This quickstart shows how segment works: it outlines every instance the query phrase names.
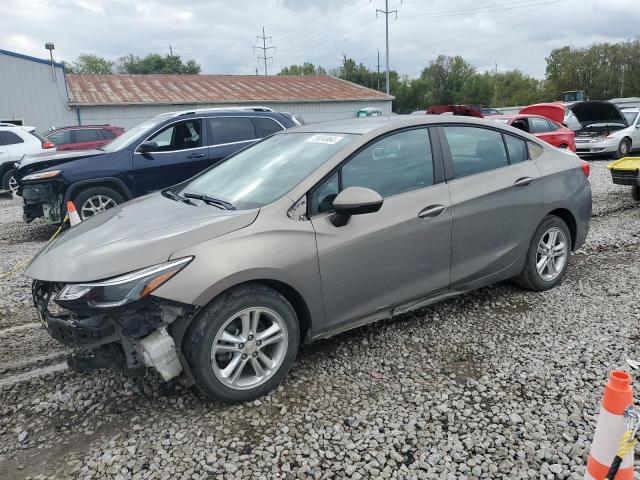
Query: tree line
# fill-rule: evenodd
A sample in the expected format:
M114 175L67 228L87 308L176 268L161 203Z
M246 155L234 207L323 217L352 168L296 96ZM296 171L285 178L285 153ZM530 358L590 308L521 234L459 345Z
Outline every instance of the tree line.
M136 56L131 54L121 57L117 61L112 61L105 58L92 54L81 54L72 63L65 63L65 69L68 73L87 74L110 74L114 73L133 74L198 74L202 71L200 65L194 60L191 59L184 62L179 55L163 55L153 53L143 57Z
M516 69L505 71L479 71L461 56L449 56L441 55L430 61L417 78L402 76L395 71L390 71L390 92L394 97L394 112L407 112L438 104L472 104L486 106L521 106L535 103L559 100L562 92L569 90L584 90L589 100L606 100L617 97L640 96L640 39L616 43L598 43L586 48L563 47L552 50L546 60L546 73L544 79L537 79ZM338 68L328 69L309 63L289 66L281 70L280 75L332 75L374 89L383 91L385 87L385 73L369 69L365 65L343 55L342 63Z

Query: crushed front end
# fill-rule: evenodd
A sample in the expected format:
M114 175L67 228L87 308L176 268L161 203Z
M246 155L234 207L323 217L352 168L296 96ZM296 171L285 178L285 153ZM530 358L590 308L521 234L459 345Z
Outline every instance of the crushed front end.
M85 370L100 368L114 368L133 373L143 373L146 368L154 368L165 382L176 377L184 384L191 385L193 381L186 361L180 349L180 342L190 320L196 312L196 307L167 300L149 295L137 301L115 308L69 308L57 299L65 288L65 284L34 280L32 287L33 300L40 319L54 339L68 346L79 347L89 351L90 355L79 355L69 358L69 367Z
M55 181L49 181L41 183L25 183L20 185L18 192L22 197L24 202L23 209L23 222L28 223L39 217L43 217L48 224L61 224L64 215L63 202L65 188L63 184Z

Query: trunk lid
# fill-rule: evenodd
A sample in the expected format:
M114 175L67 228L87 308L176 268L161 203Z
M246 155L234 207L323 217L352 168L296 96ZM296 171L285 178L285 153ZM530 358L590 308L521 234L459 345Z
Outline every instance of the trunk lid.
M541 116L560 124L563 124L566 111L565 104L554 102L552 103L543 103L527 106L520 110L519 114L528 114Z

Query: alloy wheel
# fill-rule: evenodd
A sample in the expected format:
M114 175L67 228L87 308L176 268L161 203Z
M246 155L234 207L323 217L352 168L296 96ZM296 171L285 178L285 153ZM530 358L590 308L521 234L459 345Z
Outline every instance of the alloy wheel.
M265 382L278 371L287 353L288 341L288 332L284 321L280 315L271 309L260 307L250 307L242 310L227 320L216 334L211 350L211 362L213 371L218 380L228 387L237 390L243 390L257 387Z
M8 183L10 192L14 195L17 193L18 189L18 184L16 178L13 176L11 176Z
M623 141L620 145L620 152L621 156L627 156L629 153L629 146L627 141Z
M117 203L111 198L104 195L96 195L87 199L83 204L80 212L82 219L86 219L110 208L117 206Z
M565 234L560 228L552 227L544 233L540 239L537 249L536 258L536 266L537 272L541 279L548 282L556 279L563 270L567 260L568 254L568 243Z

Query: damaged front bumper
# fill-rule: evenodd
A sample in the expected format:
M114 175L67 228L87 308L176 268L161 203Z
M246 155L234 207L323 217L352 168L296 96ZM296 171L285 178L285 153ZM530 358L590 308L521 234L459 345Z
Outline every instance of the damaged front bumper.
M19 192L22 197L24 202L23 209L23 219L24 223L29 223L37 218L42 217L50 224L58 224L62 223L64 210L63 208L64 186L58 182L50 181L48 182L31 184L27 183L22 185Z
M197 307L150 296L142 300L118 309L75 312L61 308L53 300L64 285L56 283L34 280L32 288L33 299L40 319L54 339L68 346L82 347L91 351L91 355L87 357L72 357L69 361L70 366L85 370L100 368L115 368L131 372L141 372L148 368L154 368L165 381L178 377L183 384L190 385L194 383L188 365L180 347L183 336L190 321L197 311Z

